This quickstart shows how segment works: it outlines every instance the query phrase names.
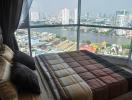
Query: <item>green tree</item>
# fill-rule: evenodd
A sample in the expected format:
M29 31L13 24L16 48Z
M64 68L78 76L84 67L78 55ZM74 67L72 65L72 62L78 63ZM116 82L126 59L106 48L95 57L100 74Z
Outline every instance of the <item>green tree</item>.
M110 43L106 43L106 47L110 47L112 45Z
M92 41L88 40L86 42L88 45L92 43L90 42Z
M59 34L58 36L57 34L56 38L60 38Z
M127 44L123 44L122 47L124 49L129 49L131 47Z
M61 40L65 41L67 38L65 37L61 37Z

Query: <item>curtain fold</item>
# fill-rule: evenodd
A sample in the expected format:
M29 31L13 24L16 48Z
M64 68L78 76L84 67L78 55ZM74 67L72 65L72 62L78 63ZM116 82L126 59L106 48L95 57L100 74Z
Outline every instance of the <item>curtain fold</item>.
M21 14L23 3L24 0L0 0L0 25L2 29L3 43L7 44L13 51L18 50L19 50L15 37L14 33L16 30L19 24Z
M27 18L29 13L29 10L31 6L33 0L24 0L23 3L22 11L20 20L18 28L19 27L28 27L28 22Z
M8 45L13 51L18 50L19 50L16 39L14 33L18 27L22 24L24 24L26 28L27 21L24 20L26 19L29 12L30 7L33 0L0 0L0 25L2 29L3 43Z

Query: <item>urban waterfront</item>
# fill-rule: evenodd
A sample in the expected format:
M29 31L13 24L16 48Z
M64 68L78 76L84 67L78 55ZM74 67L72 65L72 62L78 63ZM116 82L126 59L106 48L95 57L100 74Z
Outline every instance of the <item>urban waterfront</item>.
M77 45L76 41L77 39L77 35L76 28L69 27L69 28L60 27L56 28L55 27L53 28L35 28L31 29L31 37L32 51L34 56L38 54L47 53L53 53L67 51L72 51L76 50L76 45ZM131 37L122 36L118 36L111 33L105 34L98 32L98 33L91 31L84 30L86 31L80 32L80 49L82 50L84 49L90 51L94 53L102 54L116 56L120 56L127 57L129 52L129 48ZM28 40L27 31L23 30L18 30L18 32L16 32L16 37L17 35L18 41L20 46L18 47L22 48L22 51L27 52L25 53L30 52L25 49L28 48ZM23 40L24 41L19 41L19 37L20 38L22 39L23 36Z
M128 57L129 54L132 34L132 30L130 28L132 27L132 18L131 5L125 0L121 1L122 5L119 5L119 2L107 1L102 0L97 3L97 1L91 0L92 1L86 0L81 0L81 4L79 9L78 2L76 1L61 0L58 2L54 2L54 5L50 5L49 0L43 1L39 1L35 0L31 6L31 8L29 12L29 18L30 26L33 26L37 28L30 28L31 34L31 41L32 51L33 55L43 54L44 53L49 53L66 52L77 50L77 38L79 38L79 49L82 50L86 50L95 53L99 54L115 56L124 57ZM17 29L16 35L18 42L19 46L23 52L29 53L29 51L27 51L28 47L28 34L27 30L23 29L21 30ZM79 31L80 31L79 37L77 37L77 27L80 27ZM58 25L61 27L56 27L54 26ZM102 28L104 27L112 27L110 28ZM123 30L123 28L127 29L131 30ZM63 25L65 25L68 27L63 27ZM94 26L92 27L85 27L87 26ZM22 39L23 41L19 41L19 39ZM80 9L80 14L78 14L78 13ZM111 3L112 7L109 5ZM47 2L47 4L44 3ZM49 26L51 27L46 27Z
M98 43L106 41L107 42L111 44L116 44L121 45L125 44L124 45L126 44L129 45L130 43L130 41L131 37L121 36L115 36L115 35L113 36L112 34L108 34L106 35L101 33L87 32L81 32L80 35L80 42L86 41L88 40L92 42L93 43ZM74 31L70 31L60 27L61 28L39 28L31 29L31 32L41 32L39 33L45 32L52 33L58 35L62 37L66 37L68 40L72 41L74 40L75 42L77 38L77 34L76 30Z

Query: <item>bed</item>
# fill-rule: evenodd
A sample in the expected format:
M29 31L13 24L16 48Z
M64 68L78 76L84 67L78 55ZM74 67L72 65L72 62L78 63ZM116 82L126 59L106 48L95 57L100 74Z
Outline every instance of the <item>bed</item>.
M41 76L43 87L44 85L46 95L48 95L49 99L48 98L45 100L110 100L125 94L131 91L132 89L132 74L121 68L115 65L114 65L98 56L90 52L86 51L74 51L70 52L56 53L46 54L40 55L35 57L35 60L38 72L40 73L40 78ZM124 100L126 99L121 99Z

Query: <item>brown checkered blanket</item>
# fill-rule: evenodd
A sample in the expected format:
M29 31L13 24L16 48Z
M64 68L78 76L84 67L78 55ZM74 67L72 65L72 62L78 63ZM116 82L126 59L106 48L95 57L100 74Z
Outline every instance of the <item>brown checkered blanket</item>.
M86 51L75 51L71 52L67 52L54 54L48 54L40 55L35 57L36 65L42 70L43 74L46 78L52 91L54 96L55 96L56 100L109 100L113 98L128 92L128 91L132 90L132 85L131 87L132 81L132 74L114 65L94 54Z

